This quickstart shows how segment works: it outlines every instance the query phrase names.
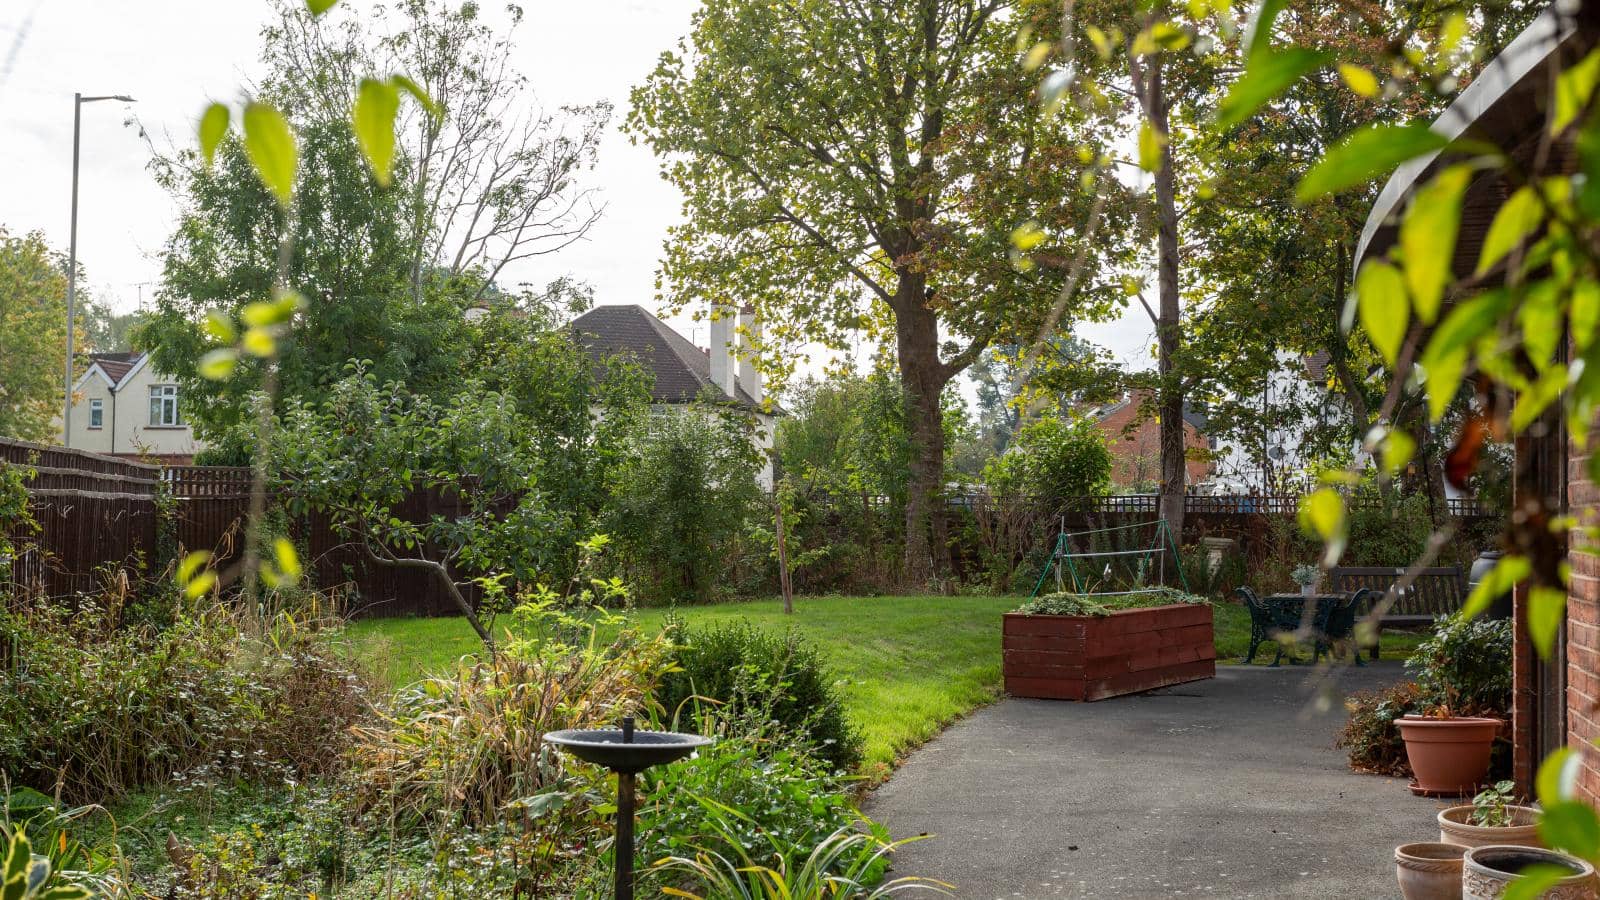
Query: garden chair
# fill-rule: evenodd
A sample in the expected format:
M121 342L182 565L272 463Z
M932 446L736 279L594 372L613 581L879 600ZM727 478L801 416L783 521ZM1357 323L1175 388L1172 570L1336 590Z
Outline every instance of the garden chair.
M1367 589L1362 589L1330 606L1326 612L1326 618L1319 629L1316 638L1313 661L1318 661L1325 652L1333 659L1336 644L1345 644L1350 647L1356 666L1365 666L1359 647L1353 645L1355 625L1363 604L1368 602Z
M1249 649L1245 659L1247 665L1252 663L1259 644L1264 641L1273 640L1278 632L1293 631L1299 627L1300 621L1299 612L1265 603L1249 587L1241 586L1234 591L1243 601L1251 616L1251 635ZM1284 646L1279 643L1273 666L1279 665L1284 653Z

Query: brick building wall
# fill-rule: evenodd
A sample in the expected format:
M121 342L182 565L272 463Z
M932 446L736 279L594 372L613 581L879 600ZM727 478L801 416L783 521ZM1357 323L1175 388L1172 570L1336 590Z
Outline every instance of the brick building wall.
M1567 741L1569 745L1582 745L1600 737L1600 649L1600 557L1583 550L1584 541L1575 535L1570 540L1568 558L1571 568L1567 614L1566 683ZM1570 446L1567 470L1567 508L1578 517L1582 526L1599 523L1600 487L1589 476L1589 453ZM1600 765L1589 755L1580 780L1581 789L1593 801L1600 801ZM1600 435L1600 417L1590 421L1590 447ZM1528 767L1535 767L1538 761L1529 759Z
M1148 391L1137 391L1126 401L1095 422L1105 436L1107 446L1113 457L1112 482L1119 486L1158 483L1160 479L1160 426L1154 415L1142 415L1142 408L1149 395ZM1210 449L1208 441L1192 423L1184 422L1185 443L1189 457L1186 466L1188 484L1194 484L1205 480L1210 475L1210 464L1205 457Z

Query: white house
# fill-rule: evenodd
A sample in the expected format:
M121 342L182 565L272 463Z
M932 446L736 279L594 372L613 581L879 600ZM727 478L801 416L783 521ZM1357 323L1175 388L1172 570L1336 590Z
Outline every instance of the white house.
M615 355L630 356L654 376L651 389L652 403L665 407L679 407L709 398L713 402L729 404L745 409L756 421L753 439L765 462L757 477L764 490L773 488L772 450L777 408L765 402L763 381L736 331L758 336L760 331L752 310L739 311L737 331L731 309L711 321L710 349L701 349L639 305L604 305L595 307L573 321L571 326L588 355L598 364Z
M63 435L63 443L73 448L113 456L149 458L175 464L187 464L201 447L183 417L178 383L155 370L147 352L90 353L88 369L74 383L71 435Z

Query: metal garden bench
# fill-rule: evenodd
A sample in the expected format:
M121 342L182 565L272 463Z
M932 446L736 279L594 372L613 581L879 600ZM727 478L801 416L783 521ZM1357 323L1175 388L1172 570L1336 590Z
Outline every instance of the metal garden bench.
M1440 615L1448 615L1460 610L1467 595L1464 574L1459 566L1423 568L1411 585L1397 596L1392 604L1377 621L1378 638L1383 627L1389 625L1429 625ZM1331 584L1335 591L1350 593L1356 598L1359 615L1367 617L1405 573L1405 567L1336 567L1330 571ZM1375 642L1370 651L1371 658L1378 658L1379 646Z

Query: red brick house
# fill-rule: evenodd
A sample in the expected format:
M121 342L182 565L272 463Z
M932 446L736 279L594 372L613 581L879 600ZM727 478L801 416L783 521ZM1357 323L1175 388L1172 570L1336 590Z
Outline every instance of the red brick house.
M1513 598L1516 633L1513 714L1514 770L1521 792L1530 793L1538 762L1559 746L1585 744L1600 735L1600 559L1560 536L1557 550L1572 566L1566 616L1550 660L1539 659L1526 633L1526 592L1520 587ZM1521 166L1534 170L1552 100L1554 73L1578 61L1600 43L1600 0L1582 0L1569 6L1549 8L1493 61L1432 126L1435 131L1452 137L1465 134L1495 142ZM1600 491L1587 472L1588 457L1574 451L1560 408L1554 408L1517 438L1512 520L1514 529L1542 529L1542 518L1568 512L1594 523ZM1401 167L1385 185L1367 221L1354 262L1383 255L1395 244L1397 222L1414 190L1427 182L1441 164L1436 156L1417 159ZM1464 203L1454 265L1457 278L1471 278L1490 222L1511 191L1499 171L1480 173L1470 185ZM1542 171L1575 172L1576 156L1570 138L1550 145ZM1600 770L1591 756L1579 784L1591 802L1600 801ZM1590 447L1600 436L1600 419L1589 421Z
M1105 436L1106 445L1113 458L1112 481L1117 487L1153 490L1160 479L1159 420L1155 417L1151 390L1135 390L1119 401L1085 410ZM1211 473L1210 452L1213 448L1202 431L1206 420L1196 412L1186 408L1184 416L1187 480L1190 485L1204 481Z

